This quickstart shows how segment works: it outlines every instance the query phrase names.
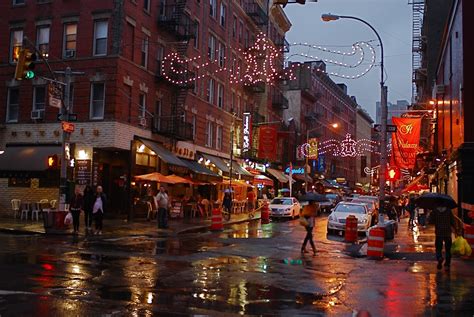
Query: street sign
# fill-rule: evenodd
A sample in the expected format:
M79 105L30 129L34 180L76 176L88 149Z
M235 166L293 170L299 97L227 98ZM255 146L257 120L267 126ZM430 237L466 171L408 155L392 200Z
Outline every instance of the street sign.
M74 124L69 122L63 121L62 123L62 127L63 131L68 132L66 133L70 133L74 132L75 127Z
M54 82L52 82L48 84L48 102L50 106L60 109L62 105L62 85L59 84Z
M77 121L77 114L71 113L67 116L59 113L58 115L57 113L57 120L60 121L69 121L73 122Z
M387 125L387 133L394 133L398 130L397 129L396 125ZM374 127L374 131L377 132L381 132L382 128L382 125L380 124L375 124Z
M73 113L69 113L68 116L68 121L72 121L73 122L77 121L77 114Z

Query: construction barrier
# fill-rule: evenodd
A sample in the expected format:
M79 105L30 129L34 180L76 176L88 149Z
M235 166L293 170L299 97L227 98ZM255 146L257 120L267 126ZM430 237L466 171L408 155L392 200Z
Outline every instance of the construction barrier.
M345 241L348 242L355 242L357 241L358 233L357 229L358 222L357 218L353 215L349 215L346 219L345 230Z
M464 237L467 241L471 247L471 248L473 251L470 256L474 256L474 225L472 225L464 224Z
M384 248L385 232L384 228L374 227L369 230L367 253L367 256L370 257L378 258L382 258L384 254Z
M261 213L261 223L264 224L268 224L270 221L270 214L269 205L267 201L265 201L262 206Z
M214 231L218 231L223 230L223 222L222 213L220 209L218 208L214 208L212 211L211 222L211 226L210 230Z

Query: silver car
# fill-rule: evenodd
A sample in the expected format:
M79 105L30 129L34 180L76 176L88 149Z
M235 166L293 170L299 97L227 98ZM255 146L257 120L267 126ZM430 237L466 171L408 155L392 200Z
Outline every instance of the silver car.
M340 202L333 210L331 214L329 215L327 225L327 233L330 234L334 232L341 232L345 231L346 219L349 215L353 215L357 218L358 222L357 230L360 232L366 232L370 226L372 222L372 216L368 209L366 204L364 203Z
M293 218L298 217L301 209L301 206L297 199L293 197L276 197L271 201L269 206L270 210L270 217L289 217Z

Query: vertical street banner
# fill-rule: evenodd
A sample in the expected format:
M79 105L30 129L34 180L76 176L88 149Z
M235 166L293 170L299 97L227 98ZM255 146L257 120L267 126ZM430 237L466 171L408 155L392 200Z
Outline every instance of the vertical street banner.
M270 161L277 161L277 130L275 126L260 126L259 129L259 135L258 158L261 159L266 159Z
M252 141L251 126L252 126L251 119L251 113L247 112L243 112L243 120L242 124L243 124L242 130L243 132L242 149L242 153L246 153L250 151L252 144L251 139Z
M61 109L62 101L62 85L54 82L48 84L48 102L49 106Z
M316 160L318 157L318 139L316 138L312 138L308 140L307 149L307 156L309 160Z
M404 118L392 117L392 122L397 128L397 132L392 134L392 148L391 165L397 166L398 168L405 169L410 169L414 168L416 161L416 157L418 150L420 138L421 124L421 118Z

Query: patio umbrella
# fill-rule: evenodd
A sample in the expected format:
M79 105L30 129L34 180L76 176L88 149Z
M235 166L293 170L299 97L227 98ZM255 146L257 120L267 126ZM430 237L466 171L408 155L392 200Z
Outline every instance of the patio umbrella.
M452 209L456 207L457 207L457 203L455 202L453 198L448 195L437 193L424 193L419 197L415 200L415 204L419 207L427 209L434 209L437 207L443 206Z
M167 176L168 178L174 182L174 184L189 184L193 185L194 183L193 181L182 177L174 174Z
M169 177L157 172L153 172L153 173L135 176L135 179L139 180L148 181L153 181L161 183L175 184L176 182Z
M329 201L327 197L326 199L326 196L312 192L308 192L300 197L298 200L301 201L308 201L321 202L325 202Z

